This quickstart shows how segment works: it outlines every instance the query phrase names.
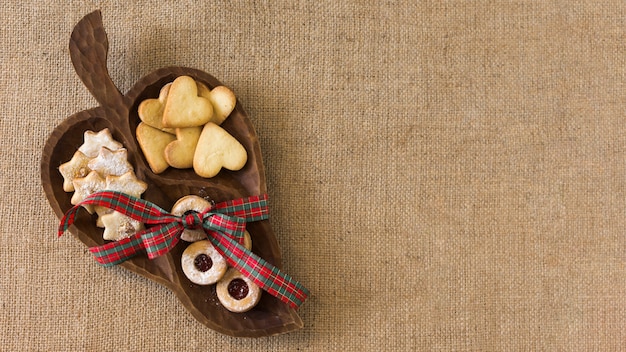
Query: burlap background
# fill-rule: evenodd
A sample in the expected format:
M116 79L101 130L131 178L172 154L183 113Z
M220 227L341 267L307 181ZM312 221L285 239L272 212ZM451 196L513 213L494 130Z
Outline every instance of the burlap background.
M7 0L0 7L0 122L2 234L0 248L0 349L14 351L39 350L321 351L410 350L626 350L626 139L626 3L622 1L282 1L278 2L210 1L113 2L101 1L46 2ZM53 128L71 114L97 105L74 72L67 50L70 31L83 15L101 8L110 43L109 66L112 79L124 93L141 77L156 68L172 65L190 66L209 72L234 89L253 122L261 141L271 200L272 222L283 250L285 269L313 292L300 311L306 327L296 333L261 339L237 339L218 334L197 323L166 288L118 268L104 269L96 265L81 243L71 236L55 239L57 221L43 194L39 178L39 162L44 141Z

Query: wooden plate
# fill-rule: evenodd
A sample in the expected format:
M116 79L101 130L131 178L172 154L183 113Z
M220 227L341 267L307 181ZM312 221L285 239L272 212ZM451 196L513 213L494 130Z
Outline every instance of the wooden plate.
M106 64L108 42L99 10L82 18L73 30L70 41L70 56L79 77L101 106L74 114L61 123L50 135L42 152L41 174L44 191L54 211L59 218L72 207L70 201L72 193L64 192L62 187L63 179L58 170L59 165L71 159L74 153L83 142L83 135L86 130L99 131L104 128L109 128L114 138L123 144L128 151L129 162L134 166L137 177L148 183L149 187L141 197L169 210L176 200L188 194L207 196L217 202L241 197L266 193L266 182L258 139L251 123L239 102L222 127L242 143L248 154L248 161L242 170L234 172L223 170L214 178L207 179L197 176L192 169L186 170L169 169L158 176L151 171L137 143L134 132L139 121L137 107L142 100L157 97L162 86L182 75L190 76L212 88L221 84L216 78L202 71L183 67L166 67L153 72L140 79L126 95L122 95L109 76ZM184 306L197 320L214 330L232 336L261 337L293 331L302 327L302 321L295 311L271 295L264 293L258 305L247 313L231 313L220 305L215 293L215 285L199 286L190 282L182 272L180 261L181 254L187 244L181 241L172 251L151 261L144 255L139 255L121 264L125 268L167 287L173 291ZM268 220L248 224L247 228L253 240L253 252L279 268L282 267L280 249ZM70 231L88 247L104 244L102 229L95 227L95 218L85 212L79 212L79 217Z

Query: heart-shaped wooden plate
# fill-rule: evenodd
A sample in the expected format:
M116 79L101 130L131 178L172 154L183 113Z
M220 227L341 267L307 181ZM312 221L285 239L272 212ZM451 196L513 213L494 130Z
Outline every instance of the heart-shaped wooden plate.
M157 70L141 78L126 95L122 95L110 78L106 64L108 41L99 10L86 15L75 27L70 38L70 56L79 77L99 103L98 107L76 113L65 120L53 130L46 143L42 154L41 169L42 184L46 195L56 215L60 218L72 207L70 200L72 195L62 189L63 179L58 170L59 165L71 159L74 153L83 142L84 132L88 130L97 131L108 128L116 140L122 143L128 151L129 162L134 166L137 177L148 183L149 187L141 197L165 209L170 209L176 200L185 195L193 194L208 197L217 202L253 195L266 193L266 182L258 139L251 123L239 102L222 126L244 146L248 154L248 161L242 170L234 172L223 170L215 177L208 179L197 176L192 169L182 170L171 168L157 176L151 171L137 143L134 132L139 122L137 107L142 100L157 97L162 86L182 75L190 76L212 88L222 84L212 76L199 70L182 67L170 67ZM144 255L139 255L121 264L125 268L167 287L173 291L184 306L197 320L214 330L232 336L259 337L280 334L301 328L303 323L294 309L265 292L258 305L247 313L231 313L220 305L215 292L215 285L201 286L191 283L182 272L180 261L181 255L187 244L181 241L169 254L150 260ZM252 251L281 269L281 256L279 247L269 221L265 220L247 224L247 229L250 233L253 241ZM95 227L95 218L82 210L70 232L89 247L103 244L102 229Z

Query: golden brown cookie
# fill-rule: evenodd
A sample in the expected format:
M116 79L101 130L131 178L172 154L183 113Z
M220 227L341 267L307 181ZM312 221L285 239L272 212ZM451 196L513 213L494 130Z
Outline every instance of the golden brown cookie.
M197 82L198 90L198 95L210 100L213 107L213 115L210 121L218 125L220 125L230 114L234 110L236 103L236 96L227 86L218 86L211 90L205 85L200 82Z
M213 107L210 101L203 97L198 96L198 90L196 82L193 78L186 76L180 76L174 80L170 88L166 103L164 108L162 122L164 127L172 128L201 126L207 123L211 118L213 114Z
M73 180L73 184L75 189L74 193L71 199L71 204L75 205L81 202L88 196L92 194L103 190L105 186L105 181L96 171L92 171L85 177L81 178L77 178ZM90 205L86 205L85 208L91 213L93 213L93 207Z
M138 108L138 114L142 122L146 123L150 126L171 134L175 134L175 129L164 127L162 122L163 118L163 113L171 85L171 82L161 88L159 96L157 99L147 99L141 102Z
M127 155L127 150L124 148L120 148L114 151L111 150L106 147L101 147L99 154L88 162L88 167L92 170L98 172L101 177L106 177L110 175L119 176L134 170L133 166L128 162Z
M214 111L213 117L211 121L219 125L229 116L234 109L236 104L236 98L234 93L228 88L224 86L216 86L210 93L209 99L213 105Z
M196 147L202 131L202 127L190 127L188 128L176 128L176 140L169 143L164 150L164 157L168 164L172 167L181 169L190 168L193 166L193 160Z
M130 236L144 229L144 224L125 215L116 211L112 211L100 216L104 228L103 237L106 240L119 240Z
M207 178L214 177L223 168L234 171L242 169L247 161L247 153L244 147L232 136L225 130L216 124L209 122L204 126L197 145L193 161L193 166L194 170L199 176Z
M138 179L133 171L129 171L120 176L109 175L105 179L105 184L103 190L116 191L138 198L146 191L148 184L145 182ZM95 206L94 209L98 216L96 222L96 226L100 227L104 227L102 220L103 215L111 213L111 209L101 206Z
M166 170L169 166L164 156L164 151L167 145L177 139L174 135L162 131L142 122L137 126L136 135L138 143L151 169L156 175Z
M90 158L95 158L98 154L103 146L113 151L123 147L122 144L114 140L110 131L107 127L96 133L89 130L84 132L84 143L77 149Z
M76 151L71 160L59 166L59 171L64 178L63 185L63 191L70 192L74 191L73 180L77 178L81 178L86 176L91 171L88 166L88 162L92 160L83 153L79 151Z

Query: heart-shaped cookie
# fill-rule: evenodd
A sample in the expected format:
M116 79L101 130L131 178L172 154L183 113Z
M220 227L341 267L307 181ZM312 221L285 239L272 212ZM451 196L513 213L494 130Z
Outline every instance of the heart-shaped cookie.
M213 114L213 106L209 100L201 96L198 96L198 88L195 80L188 76L182 76L176 78L171 85L163 111L162 123L164 127L175 128L180 128L201 126L210 121Z
M213 115L210 121L218 125L220 125L230 114L234 109L236 105L236 97L233 91L225 86L218 86L212 89L210 89L201 83L197 83L199 96L205 97L212 103L213 109Z
M164 151L168 145L176 140L176 136L162 131L149 125L142 121L136 128L136 138L149 166L154 173L157 174L161 173L167 169L170 166L165 157Z
M141 121L152 127L171 134L175 134L175 129L169 128L163 126L163 113L171 85L171 82L161 88L158 98L147 99L141 102L138 107L138 114Z
M211 88L223 85L217 79L202 71L181 67L169 67L157 70L141 78L126 95L122 95L108 75L106 61L108 46L100 12L96 11L86 16L76 25L70 40L70 54L77 74L101 106L73 114L52 131L42 150L41 177L44 191L56 215L60 218L72 207L71 194L63 190L63 177L57 167L72 158L77 146L81 145L85 131L100 131L107 127L115 139L127 149L128 161L133 165L137 178L147 183L148 187L142 197L164 209L170 209L179 198L191 194L210 198L217 202L267 193L266 182L259 144L252 124L239 103L221 127L241 143L249 158L243 168L235 172L221 172L209 179L196 175L193 169L181 169L169 168L159 174L153 172L137 141L136 128L142 122L138 115L138 104L147 99L157 99L163 86L181 76L189 76ZM228 335L255 337L279 334L302 328L302 322L295 310L267 293L263 294L257 306L247 313L232 313L220 305L213 287L195 285L186 278L181 267L181 256L188 243L180 241L169 253L152 259L140 254L119 265L167 287L175 294L182 304L196 319L210 328ZM268 219L249 223L245 226L252 238L253 252L277 267L282 267L280 249ZM80 210L70 231L88 247L103 245L103 229L94 226L98 215Z
M205 125L199 138L193 159L193 168L198 175L209 178L217 175L222 168L234 171L240 170L245 164L247 160L247 154L245 149L237 140L221 127L210 122Z
M181 169L191 168L193 165L194 156L203 128L198 126L199 127L179 128L176 129L176 140L167 145L164 151L164 155L165 159L170 166Z

